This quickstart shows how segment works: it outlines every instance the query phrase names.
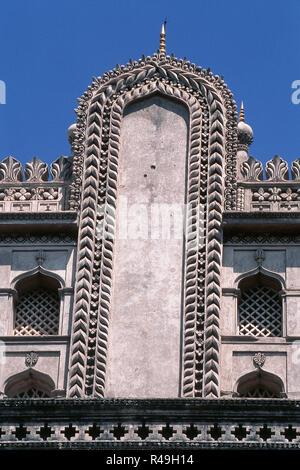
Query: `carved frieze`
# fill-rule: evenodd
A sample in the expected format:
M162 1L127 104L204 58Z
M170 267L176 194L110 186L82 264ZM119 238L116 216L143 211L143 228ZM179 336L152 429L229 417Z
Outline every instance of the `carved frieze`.
M32 351L30 352L25 354L25 363L26 367L31 368L32 368L37 364L38 360L39 357L37 352Z
M299 209L300 195L300 189L295 188L291 187L281 187L277 186L271 187L262 187L252 190L252 201L254 202L259 201L258 208L260 210L264 210L266 206L265 203L267 202L271 204L267 207L271 210L287 210L287 211Z
M53 182L54 181L68 181L71 179L72 175L72 164L73 160L72 157L62 156L57 159L57 160L52 163L51 162L50 170Z
M39 188L27 186L24 185L23 187L15 187L0 189L0 200L9 201L15 201L38 200L57 200L59 195L58 187L51 187L45 188L37 187Z

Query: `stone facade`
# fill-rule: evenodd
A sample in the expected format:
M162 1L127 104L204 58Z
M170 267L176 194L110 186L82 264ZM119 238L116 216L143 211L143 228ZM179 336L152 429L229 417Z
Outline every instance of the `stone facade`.
M237 106L223 79L195 65L161 52L117 68L96 79L78 102L77 121L68 131L72 157L59 157L50 167L36 157L24 166L10 155L0 163L0 321L1 359L0 446L7 448L48 447L129 448L298 447L300 430L297 402L300 398L299 359L300 321L298 313L300 294L299 268L300 264L300 163L297 159L290 166L277 155L267 162L264 175L262 164L248 154L254 133L245 121L243 107L237 123Z

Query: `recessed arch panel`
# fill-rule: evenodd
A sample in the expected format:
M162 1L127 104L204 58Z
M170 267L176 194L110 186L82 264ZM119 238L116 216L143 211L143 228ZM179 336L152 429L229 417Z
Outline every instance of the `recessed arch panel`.
M180 392L180 360L181 350L184 254L184 236L189 120L189 111L178 101L157 94L131 103L125 108L121 128L121 142L119 162L118 192L112 288L111 326L109 340L109 364L106 396L123 397L177 397Z

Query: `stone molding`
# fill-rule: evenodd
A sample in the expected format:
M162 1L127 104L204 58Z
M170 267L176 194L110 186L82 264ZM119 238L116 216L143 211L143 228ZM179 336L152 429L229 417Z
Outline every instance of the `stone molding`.
M244 178L245 181L259 181L263 179L263 170L262 163L250 156L247 161L243 162L241 165L241 173Z
M10 156L0 162L0 185L11 183L17 183L19 184L23 182L23 173L22 164L16 159ZM38 157L34 157L31 161L25 164L24 171L26 180L23 184L30 183L39 183L48 181L49 177L49 172L48 165L40 160ZM73 158L71 157L61 156L51 164L50 171L52 177L52 181L68 182L71 178L72 174L72 166Z
M224 234L224 239L223 237L224 244L231 245L240 244L246 246L250 244L256 245L267 244L265 245L282 244L300 244L300 235L292 235L276 233L277 234L269 233L258 234L256 233L241 233L236 234L232 235L228 235Z
M179 60L175 57L155 54L151 57L144 57L137 62L130 61L126 66L118 66L112 71L105 73L102 77L94 78L92 84L79 100L79 106L76 110L77 116L77 124L72 145L74 153L73 163L74 181L71 193L71 208L78 207L80 198L83 162L86 150L85 133L87 126L87 112L91 104L97 119L90 121L90 130L97 130L102 123L104 127L110 124L106 114L101 115L101 110L104 104L109 103L112 96L117 95L126 87L129 89L133 86L146 80L150 82L160 77L161 82L177 83L181 90L194 91L201 94L207 90L210 103L218 95L222 96L225 105L227 122L226 143L226 187L225 191L227 208L234 209L236 194L236 176L237 120L236 106L231 92L221 77L215 76L210 72L184 59ZM90 131L89 133L94 139L94 146L99 146L100 136L96 131L93 135Z
M223 288L222 291L222 295L224 296L228 296L232 297L239 298L241 294L241 290L237 288Z
M227 397L217 400L189 399L159 400L106 400L88 400L57 398L43 399L10 399L4 398L0 400L0 427L1 431L0 444L1 449L50 448L119 449L240 449L258 448L279 449L300 449L300 401L283 398L275 399L248 399Z
M300 214L296 212L286 212L282 211L278 212L264 212L253 211L255 212L249 211L227 211L223 213L223 220L235 219L239 219L242 221L248 219L281 219L285 218L290 219L300 219Z
M279 181L286 180L289 178L288 169L288 165L286 161L281 158L277 155L276 154L273 158L266 163L266 176L267 180Z
M60 220L71 220L73 221L77 219L77 213L73 211L66 211L60 212L37 212L27 213L25 212L21 213L17 212L7 213L0 213L0 223L2 219L3 220Z

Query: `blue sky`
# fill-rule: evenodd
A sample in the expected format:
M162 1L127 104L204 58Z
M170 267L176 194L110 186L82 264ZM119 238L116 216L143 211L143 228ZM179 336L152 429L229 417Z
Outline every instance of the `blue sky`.
M11 155L23 162L31 160L35 155L49 164L61 155L70 155L70 150L66 135L67 127L76 120L74 110L77 106L76 98L81 96L91 82L93 76L98 76L131 58L136 61L142 54L150 55L157 50L161 24L167 16L167 53L173 53L180 58L186 57L191 61L206 68L210 67L213 73L223 75L239 106L243 98L245 105L246 121L253 127L255 140L250 149L250 154L264 162L278 154L290 162L300 157L300 106L292 103L292 82L300 79L300 0L252 0L248 2L233 0L58 0L13 0L1 2L0 55L0 79L6 83L6 105L0 104L0 160Z

